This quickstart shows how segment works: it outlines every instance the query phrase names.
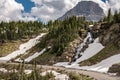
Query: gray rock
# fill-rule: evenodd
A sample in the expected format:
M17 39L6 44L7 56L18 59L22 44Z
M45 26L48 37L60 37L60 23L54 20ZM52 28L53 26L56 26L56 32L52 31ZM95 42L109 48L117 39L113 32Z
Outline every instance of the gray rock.
M85 16L86 18L86 20L91 21L98 21L104 17L105 16L103 10L99 5L99 4L96 3L91 1L82 1L78 3L74 8L70 10L61 17L60 16L59 20L63 20L68 17L75 16Z

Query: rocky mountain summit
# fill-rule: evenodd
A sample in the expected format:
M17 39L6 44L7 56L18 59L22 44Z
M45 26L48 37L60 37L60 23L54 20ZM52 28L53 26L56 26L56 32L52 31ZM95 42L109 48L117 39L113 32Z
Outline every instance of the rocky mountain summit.
M79 16L77 17L81 16L85 16L86 18L86 20L91 21L98 21L104 17L104 14L103 9L99 6L100 5L96 3L91 1L82 1L80 2L73 8L67 12L61 17L60 16L59 20L63 20L68 17L75 16Z

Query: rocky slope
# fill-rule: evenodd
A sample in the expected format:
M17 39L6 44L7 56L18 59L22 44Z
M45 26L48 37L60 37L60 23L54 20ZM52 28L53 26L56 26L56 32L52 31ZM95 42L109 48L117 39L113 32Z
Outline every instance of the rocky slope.
M114 73L118 76L120 76L120 63L116 64L115 64L110 67L108 72L110 73Z
M38 64L47 65L52 65L58 62L62 62L71 61L71 60L74 55L78 45L82 42L82 39L79 37L75 39L71 42L70 43L66 48L65 46L65 48L62 55L61 56L57 56L54 54L48 54L50 53L46 51L45 53L41 55L37 58L34 60L36 60ZM35 61L33 60L29 63L33 63Z
M104 17L104 13L102 8L96 3L91 1L82 1L78 3L74 8L70 10L61 17L60 16L59 20L63 20L68 17L75 16L85 16L86 18L86 20L93 21L97 21L103 18Z
M101 35L100 38L100 42L106 47L104 49L97 54L91 58L80 63L81 66L90 65L88 66L95 64L96 64L107 58L117 54L120 54L120 24L107 25L103 24L105 25L102 25L101 29L98 31L103 31L99 34Z

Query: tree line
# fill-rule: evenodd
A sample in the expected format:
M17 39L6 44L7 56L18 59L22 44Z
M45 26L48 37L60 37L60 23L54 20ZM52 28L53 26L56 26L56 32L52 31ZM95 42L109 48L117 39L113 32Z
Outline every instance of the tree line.
M32 37L33 35L37 35L41 32L43 27L44 27L44 24L41 22L36 21L32 22L33 21L25 22L21 21L15 22L13 21L8 23L6 22L1 22L0 25L0 43L5 43L3 42L10 41L20 39L27 38L28 37Z
M113 15L110 8L108 11L108 15L103 19L103 22L106 22L110 24L116 23L120 23L120 12L116 10Z

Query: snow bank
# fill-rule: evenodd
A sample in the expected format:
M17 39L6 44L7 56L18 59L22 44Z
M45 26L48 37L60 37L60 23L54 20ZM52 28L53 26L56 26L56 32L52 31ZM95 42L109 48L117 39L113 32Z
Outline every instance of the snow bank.
M68 67L72 68L73 66L73 68L78 65L80 65L78 63L80 62L88 59L95 55L103 49L105 47L100 43L99 42L99 38L96 38L93 43L89 44L88 48L83 52L80 53L81 55L82 53L82 56L70 65L67 64L70 62L61 62L53 65L57 66L61 66ZM91 37L90 38L90 41L91 39L92 41L91 36L89 32L86 38L85 38L83 43L81 43L78 47L77 53L75 54L79 54L79 52L80 51L87 40L87 38Z
M19 50L15 51L8 55L4 57L0 57L0 61L8 61L22 54L23 54L28 50L34 46L38 43L39 43L39 39L47 33L42 33L42 34L33 39L31 39L27 42L23 44L20 45Z
M0 68L0 71L5 73L9 70L7 70L4 68Z
M80 62L88 59L95 55L105 47L100 43L99 42L99 38L96 38L92 44L89 44L89 46L83 53L79 53L82 54L82 56L70 65L67 64L70 62L61 62L53 65L56 66L63 66L67 68L71 68L80 69L88 70L100 72L107 73L109 69L112 65L120 62L120 58L119 60L120 56L120 54L116 55L115 55L104 60L97 64L90 66L86 66L80 67L78 63ZM86 38L85 38L83 43L79 45L79 47L77 51L78 53L76 53L77 55L79 52L82 48L82 47L87 40L88 37L91 37L89 32Z
M17 73L18 71L16 69L10 70L8 72L8 70L4 68L0 68L0 71L5 73L10 72L12 73L13 72ZM27 74L31 74L32 72L32 70L24 70L24 73Z
M42 72L41 75L44 76L48 73L52 73L55 77L55 80L69 80L69 77L65 74L61 74L57 72L52 70L47 70L49 71Z
M109 69L113 64L120 63L120 59L118 58L120 58L120 54L116 55L115 55L104 60L97 64L90 66L80 67L80 69L83 69L95 71L107 73Z
M35 58L42 54L46 51L46 48L44 48L41 52L37 52L31 56L30 56L24 60L26 61L24 62L29 62ZM50 46L47 48L50 49L52 47Z
M97 71L98 72L107 73L109 69L113 64L120 63L120 59L118 58L120 58L120 54L116 55L113 56L101 61L100 63L90 66L86 66L80 67L78 63L80 62L88 59L95 55L105 47L101 45L103 44L99 43L99 38L96 38L93 43L89 44L89 46L82 54L81 52L82 56L70 65L67 64L70 62L61 62L53 65L56 66L63 66L67 68L83 69L86 70ZM85 44L84 43L86 40L90 35L88 32L88 36L85 38L83 43L79 45L78 51L81 50L81 46Z
M63 66L67 68L71 68L80 69L87 70L100 72L105 73L107 73L109 69L113 64L120 63L120 59L118 58L120 58L120 54L116 55L115 55L104 60L97 64L90 66L86 66L80 67L78 63L77 65L77 62L81 61L86 58L84 57L81 59L80 59L73 64L72 65L68 65L68 62L58 63L54 65L57 66ZM86 55L86 57L87 57L87 56Z
M41 52L37 52L31 56L25 59L25 62L29 62L35 58L42 54L47 50L45 49L44 48Z
M26 62L28 63L29 62L35 58L42 54L46 51L46 49L45 47L42 51L34 53L32 56L30 56L24 60ZM19 58L14 61L18 62L23 62L23 61L21 58ZM52 47L50 46L47 48L50 49Z
M32 70L24 70L24 73L27 74L31 74L32 72Z
M98 43L99 39L98 37L94 42L95 43L89 44L89 46L82 54L81 52L82 56L83 57L81 57L74 63L72 64L76 64L80 62L88 59L95 55L105 47L101 45L103 44Z

